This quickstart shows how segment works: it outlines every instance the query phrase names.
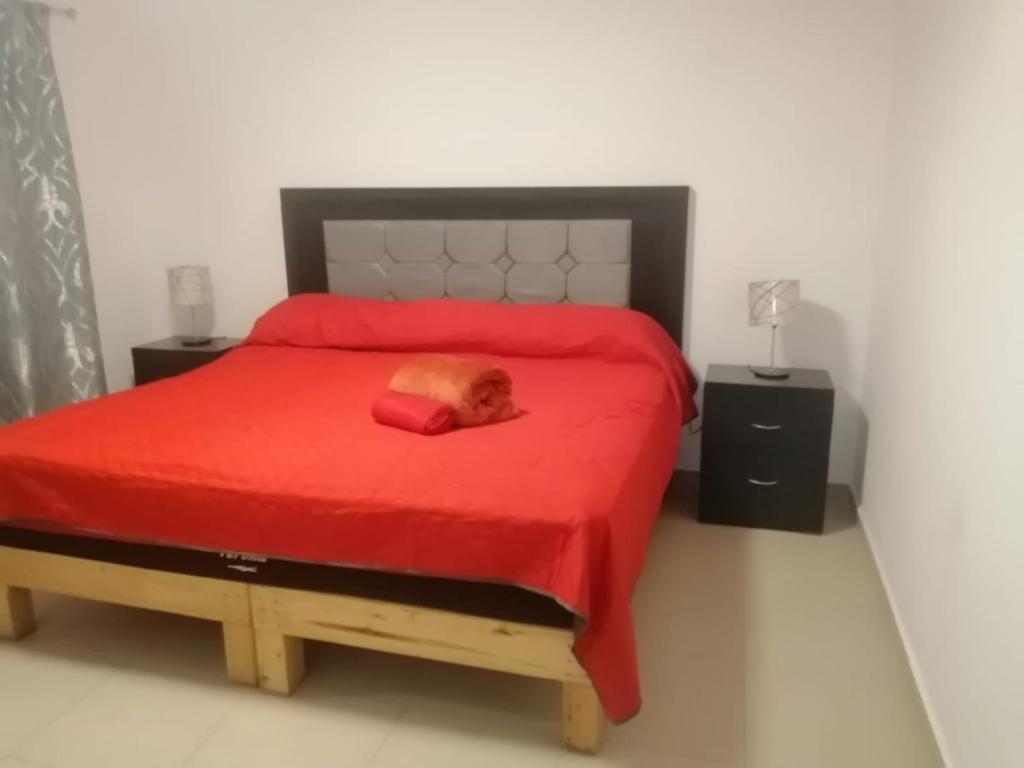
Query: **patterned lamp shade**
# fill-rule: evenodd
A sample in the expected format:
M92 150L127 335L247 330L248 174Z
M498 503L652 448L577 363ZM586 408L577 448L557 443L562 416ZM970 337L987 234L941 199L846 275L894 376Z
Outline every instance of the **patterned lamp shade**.
M749 283L748 289L749 309L749 326L766 325L775 326L793 323L796 318L796 309L800 299L800 280L775 280Z
M173 305L190 307L213 304L213 291L209 268L205 266L178 266L168 269L168 281Z

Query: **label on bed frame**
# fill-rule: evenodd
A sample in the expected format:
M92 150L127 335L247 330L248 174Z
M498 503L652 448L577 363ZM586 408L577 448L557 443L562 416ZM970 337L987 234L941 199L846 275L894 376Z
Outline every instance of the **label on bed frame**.
M246 565L241 563L248 563L265 564L269 559L263 556L245 554L230 552L220 552L218 557L231 561L238 561L225 567L241 572L248 573L257 573L259 568L255 565Z

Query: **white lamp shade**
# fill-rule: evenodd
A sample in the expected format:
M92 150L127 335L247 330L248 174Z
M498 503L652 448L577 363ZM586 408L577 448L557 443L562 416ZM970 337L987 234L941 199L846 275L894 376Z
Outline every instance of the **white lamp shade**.
M179 306L193 306L208 305L213 303L213 291L209 268L205 266L179 266L168 269L168 279L172 304Z
M777 326L792 323L796 318L796 309L800 301L800 280L774 280L749 283L748 289L749 311L749 322L750 326L765 325Z

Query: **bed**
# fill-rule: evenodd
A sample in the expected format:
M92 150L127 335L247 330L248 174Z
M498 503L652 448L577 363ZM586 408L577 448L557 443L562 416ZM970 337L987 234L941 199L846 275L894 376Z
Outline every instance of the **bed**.
M263 316L244 346L199 371L7 427L0 434L0 634L21 637L34 627L29 589L40 589L181 613L222 622L230 678L286 694L302 681L302 639L328 641L558 680L563 686L563 737L570 747L595 752L604 718L626 720L640 705L628 599L677 449L680 423L692 412L692 383L676 347L680 337L688 194L683 188L416 190L283 190L282 207L290 299ZM369 420L366 405L401 361L423 350L487 355L510 371L526 416L504 424L427 439L383 428Z

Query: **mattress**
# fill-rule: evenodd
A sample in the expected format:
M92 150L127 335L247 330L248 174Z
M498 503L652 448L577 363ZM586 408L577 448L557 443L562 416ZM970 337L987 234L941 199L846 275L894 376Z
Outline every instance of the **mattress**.
M198 371L0 428L0 520L15 527L217 551L227 550L305 562L514 585L546 594L581 618L575 649L613 721L628 718L640 705L629 598L677 453L681 422L692 407L692 381L658 335L662 329L628 310L575 307L524 308L461 302L391 304L311 295L292 298L260 320L245 345ZM467 352L490 358L509 372L523 416L510 422L426 437L384 427L371 420L369 406L398 366L421 350Z
M50 553L103 562L239 582L358 597L455 612L493 619L568 629L574 627L574 615L548 596L510 585L336 566L229 551L215 552L188 547L145 544L100 536L59 533L0 524L0 546Z

